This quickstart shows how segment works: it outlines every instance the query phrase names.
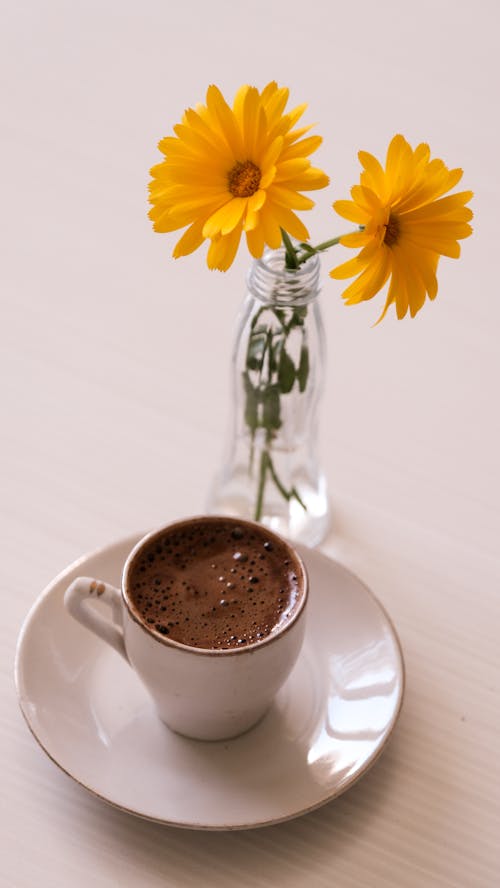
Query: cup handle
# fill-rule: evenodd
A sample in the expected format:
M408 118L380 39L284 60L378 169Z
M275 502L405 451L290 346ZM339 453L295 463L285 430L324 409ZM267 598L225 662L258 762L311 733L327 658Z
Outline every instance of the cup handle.
M77 577L67 589L64 596L64 604L71 616L103 640L109 644L128 661L124 641L122 623L122 604L120 591L110 584L88 577ZM111 608L113 623L88 606L87 600L92 598L99 599Z

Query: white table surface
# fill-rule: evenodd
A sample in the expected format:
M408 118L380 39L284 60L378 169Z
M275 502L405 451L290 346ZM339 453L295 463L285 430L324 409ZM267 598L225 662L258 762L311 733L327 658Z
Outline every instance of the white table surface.
M2 765L0 884L9 888L48 888L128 886L357 886L494 887L499 877L498 687L500 478L499 368L500 306L498 279L498 19L495 0L464 4L442 0L362 2L195 2L28 1L1 5L2 175L2 370L2 576L0 753ZM202 251L176 263L169 257L176 237L154 235L146 218L145 188L159 138L168 133L186 106L202 100L207 83L216 82L230 96L242 81L262 86L271 78L291 87L294 103L305 101L326 142L315 157L334 183L305 221L318 240L341 230L329 208L358 178L357 150L362 147L381 155L394 132L402 131L412 143L429 140L433 154L465 169L464 187L474 189L475 235L464 243L461 261L442 260L439 297L413 321L387 320L374 329L381 302L346 309L326 271L339 254L325 261L323 305L330 354L320 440L334 508L334 526L322 549L362 576L387 608L400 632L407 665L407 691L401 719L383 757L351 791L318 811L293 822L252 832L204 834L160 827L119 812L89 795L56 768L34 743L18 709L12 678L16 638L26 613L49 580L79 555L128 534L203 510L211 474L220 459L227 414L229 353L248 260L244 248L226 276L206 270Z

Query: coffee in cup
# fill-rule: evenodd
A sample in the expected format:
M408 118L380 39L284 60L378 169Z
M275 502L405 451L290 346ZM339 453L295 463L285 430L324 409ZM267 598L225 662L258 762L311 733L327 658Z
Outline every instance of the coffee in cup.
M289 545L260 526L248 526L221 518L208 522L204 519L161 531L153 536L131 561L127 571L127 602L132 613L150 631L184 645L213 650L226 650L259 643L285 626L300 605L303 585L299 580L301 568L297 557L291 553Z

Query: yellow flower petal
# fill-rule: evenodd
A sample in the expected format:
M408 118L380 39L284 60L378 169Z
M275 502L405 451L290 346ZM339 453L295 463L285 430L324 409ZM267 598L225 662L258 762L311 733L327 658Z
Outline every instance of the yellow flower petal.
M179 124L174 126L174 130L182 146L196 156L206 157L212 159L214 155L214 149L217 150L212 141L208 140L198 131L190 126ZM220 142L220 153L224 152L224 158L227 159L231 156L228 151L227 146Z
M258 212L263 206L267 197L267 193L264 189L260 189L248 199L248 212Z
M309 238L309 234L306 228L296 215L288 208L275 203L269 199L266 206L272 214L276 224L287 232L293 237L300 241L307 241Z
M388 293L386 305L383 314L379 320L381 320L387 309L390 304L395 303L396 307L396 311L398 319L402 319L406 314L408 309L408 303L407 282L408 276L404 267L401 267L400 258L397 252L393 251L393 264L392 269L391 282Z
M277 168L276 166L270 166L267 170L265 174L261 177L260 186L261 189L265 190L269 189L270 185L273 183L276 176Z
M283 137L278 136L268 144L260 160L260 164L261 168L264 173L270 168L276 169L275 165L283 150Z
M173 251L174 258L178 258L190 254L202 244L204 237L202 232L203 226L203 220L196 220L186 231L177 243Z
M473 216L472 210L463 206L473 197L473 191L465 191L437 200L414 209L409 210L403 213L399 210L402 218L404 217L405 224L419 224L437 219L441 217L444 219L450 217L458 221L469 221Z
M205 223L203 230L203 237L212 239L215 238L220 234L224 235L228 234L240 223L246 208L247 202L246 198L233 198L217 210Z
M172 217L176 216L183 217L188 213L194 214L215 212L215 210L227 203L230 198L226 192L218 190L211 195L204 193L199 194L195 197L189 192L189 199L186 198L188 193L184 192L182 196L178 195L170 211Z
M310 167L296 177L287 181L287 186L296 190L318 190L326 187L329 183L329 177L319 169Z
M371 154L361 150L358 155L360 161L366 172L361 176L362 184L371 189L376 193L381 193L384 188L384 172L382 167L378 160Z
M207 91L207 108L213 119L217 120L232 155L236 159L244 157L244 144L234 114L219 90L215 85L211 85Z
M300 139L309 132L314 127L314 123L297 129L288 131L284 137L285 144L287 149L293 145L296 141Z
M364 209L370 214L378 211L384 202L374 190L364 185L353 186L351 190L351 195L354 202Z
M204 116L207 112L206 106L202 106L198 111L191 109L187 109L184 115L183 122L184 126L192 132L195 132L218 153L223 152L226 148L225 142L217 130L209 126Z
M269 195L274 202L291 209L306 210L310 209L314 206L314 202L309 198L299 193L274 183L269 189Z
M405 194L401 195L397 203L398 212L403 213L414 210L439 198L457 184L462 176L462 169L448 171L441 161L431 161L426 169L424 178L417 182L415 186Z
M306 158L296 158L290 160L282 161L279 166L275 181L277 182L281 182L298 177L310 167L310 161Z
M330 271L330 276L335 279L346 279L361 273L366 266L371 260L373 256L379 249L378 245L372 241L363 248L357 256L341 264Z
M247 244L251 255L255 258L260 258L264 250L265 244L263 229L259 227L247 232L246 233Z
M277 126L280 130L283 126L283 113L289 97L289 90L286 88L277 88L264 104L266 116L270 130Z
M260 214L260 221L265 243L272 249L276 249L280 246L282 238L280 225L277 222L272 210L264 206L264 207Z
M372 299L385 283L391 271L392 261L391 253L388 248L383 247L377 251L373 259L355 281L343 292L342 297L347 304L353 304Z
M207 263L209 268L224 271L228 269L234 260L240 241L242 230L241 226L237 226L229 235L212 240L207 255Z
M244 108L245 98L250 88L249 84L244 84L237 91L233 103L233 111L238 122L241 132L243 129L243 124Z
M428 143L420 143L415 150L414 155L416 163L428 164L430 157L430 149Z
M361 207L353 201L343 200L338 200L333 203L333 208L337 214L346 219L355 223L364 225L369 220L369 215L366 209Z
M424 305L427 292L426 284L414 251L406 245L403 247L396 245L393 251L399 266L405 269L405 273L406 291L408 299L408 306L411 317L414 317L417 313Z
M263 190L260 190L247 200L247 206L246 215L243 224L244 231L249 231L255 228L259 224L260 220L259 212L262 208L267 198L267 192Z
M459 258L460 254L460 247L456 240L445 236L441 236L436 232L433 234L425 230L421 231L416 228L404 233L405 241L409 243L451 258Z
M273 94L278 90L278 86L276 81L270 81L266 86L261 93L261 100L264 106L265 107Z
M277 120L272 127L271 132L273 136L282 135L287 145L294 141L301 136L302 130L293 131L292 128L306 109L308 107L304 104L296 108L291 112L283 116Z
M343 246L352 247L363 246L370 242L370 235L363 231L361 232L354 232L350 234L345 235L341 237L340 242Z
M292 144L287 147L283 154L283 160L287 161L298 157L302 158L307 157L319 148L323 141L321 136L315 135Z

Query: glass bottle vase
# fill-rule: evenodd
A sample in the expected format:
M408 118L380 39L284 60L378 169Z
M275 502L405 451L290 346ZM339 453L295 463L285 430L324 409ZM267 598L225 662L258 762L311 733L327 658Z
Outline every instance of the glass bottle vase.
M261 259L253 261L247 279L247 293L239 321L232 360L233 393L230 435L223 465L213 484L208 507L210 512L253 519L261 522L289 539L312 546L321 542L329 528L329 508L326 481L318 462L318 408L324 380L325 338L318 297L320 264L319 255L314 255L297 269L286 269L284 249L267 250Z

